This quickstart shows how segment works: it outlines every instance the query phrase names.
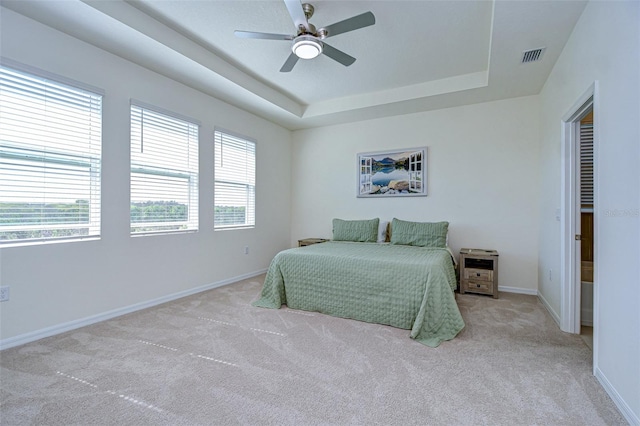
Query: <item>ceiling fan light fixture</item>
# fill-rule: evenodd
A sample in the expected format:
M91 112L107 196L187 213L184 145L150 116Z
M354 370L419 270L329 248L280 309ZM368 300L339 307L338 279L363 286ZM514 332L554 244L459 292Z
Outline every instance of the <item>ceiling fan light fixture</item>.
M302 59L312 59L318 56L322 53L323 48L322 43L312 36L303 35L294 39L292 46L292 50L295 55Z

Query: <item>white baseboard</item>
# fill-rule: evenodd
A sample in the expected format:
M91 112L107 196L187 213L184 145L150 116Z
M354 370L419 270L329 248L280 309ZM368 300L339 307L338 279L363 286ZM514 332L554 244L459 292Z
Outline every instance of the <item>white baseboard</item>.
M556 313L548 302L541 293L537 294L539 300L540 300L543 305L547 310L556 323L557 323L558 327L560 327L560 316Z
M625 418L631 426L640 426L640 418L637 413L634 413L630 407L618 393L608 380L604 375L600 369L596 367L594 370L594 374L597 379Z
M503 292L514 293L532 295L536 296L537 294L538 296L538 291L535 289L526 289L515 287L502 286L498 286L498 290Z
M133 312L175 300L208 290L227 285L265 273L266 269L257 271L197 287L146 301L83 318L56 325L9 338L0 340L0 350L6 349L35 341L44 338L103 321Z

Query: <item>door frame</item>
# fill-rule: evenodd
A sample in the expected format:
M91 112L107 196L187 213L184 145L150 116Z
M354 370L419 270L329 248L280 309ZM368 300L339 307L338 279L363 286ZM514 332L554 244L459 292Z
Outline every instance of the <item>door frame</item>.
M586 114L589 109L593 109L594 117L594 176L597 176L597 164L598 128L596 120L599 115L598 108L598 82L596 81L579 97L566 114L562 118L562 142L561 227L561 299L560 328L566 332L579 334L581 325L580 315L581 301L581 279L580 242L575 239L576 235L581 233L580 229L579 152L579 129L580 121ZM594 336L594 357L596 353L598 311L597 272L597 214L598 208L597 183L594 181L594 233L593 237L594 249L594 303L593 314Z

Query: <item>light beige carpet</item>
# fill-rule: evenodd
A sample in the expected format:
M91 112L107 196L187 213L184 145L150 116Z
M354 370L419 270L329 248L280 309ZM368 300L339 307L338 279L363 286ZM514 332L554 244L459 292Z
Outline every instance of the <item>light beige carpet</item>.
M475 425L606 425L626 424L622 416L591 373L591 352L579 336L562 333L534 296L501 293L498 301L485 296L461 295L456 296L467 326L457 338L432 349L410 339L408 331L308 312L254 308L249 303L258 297L263 276L0 352L1 425L184 425L271 424L275 425L354 424L406 425L410 424Z

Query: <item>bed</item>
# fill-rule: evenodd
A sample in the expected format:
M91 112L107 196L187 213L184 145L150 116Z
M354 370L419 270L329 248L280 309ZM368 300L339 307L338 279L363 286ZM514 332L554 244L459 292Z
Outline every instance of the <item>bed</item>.
M427 346L436 347L442 342L454 338L465 326L455 300L456 281L451 252L445 247L411 245L394 242L380 243L373 241L336 241L336 227L334 219L334 241L285 250L276 255L269 266L260 297L253 305L258 307L278 309L284 304L293 309L318 312L334 316L387 325L410 330L410 337Z

